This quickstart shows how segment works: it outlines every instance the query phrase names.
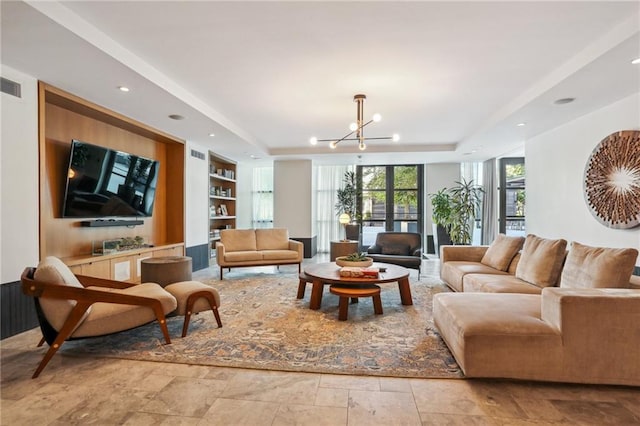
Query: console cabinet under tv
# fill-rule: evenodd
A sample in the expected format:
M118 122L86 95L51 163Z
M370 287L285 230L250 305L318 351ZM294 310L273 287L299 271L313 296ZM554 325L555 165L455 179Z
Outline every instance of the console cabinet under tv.
M112 261L101 256L92 256L92 241L141 236L158 252L163 247L169 247L171 252L178 244L180 253L184 255L185 146L182 140L42 82L39 82L39 122L40 130L39 145L40 167L40 258L54 256L67 260L87 259L79 264L84 272L92 271L91 275L105 277L106 263ZM142 219L143 223L136 226L119 226L89 227L82 226L82 221L91 221L97 218L62 218L62 209L71 145L74 139L160 161L155 201L152 215ZM132 217L124 217L116 219L128 220L141 219Z

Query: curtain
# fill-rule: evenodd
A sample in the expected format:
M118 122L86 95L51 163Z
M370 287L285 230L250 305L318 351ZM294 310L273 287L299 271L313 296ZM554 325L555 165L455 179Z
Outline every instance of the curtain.
M317 195L317 246L318 252L330 252L330 242L343 239L345 230L343 226L339 224L336 213L335 206L337 199L336 193L338 189L343 187L344 174L348 171L354 171L356 167L349 165L337 165L331 166L319 165L317 168Z
M273 189L273 167L253 167L252 188L252 199L251 197L252 210L251 219L253 228L273 228L273 212L274 208Z
M482 233L481 244L491 244L495 238L497 233L497 196L498 198L496 182L496 159L486 160L483 165L484 198L482 208Z

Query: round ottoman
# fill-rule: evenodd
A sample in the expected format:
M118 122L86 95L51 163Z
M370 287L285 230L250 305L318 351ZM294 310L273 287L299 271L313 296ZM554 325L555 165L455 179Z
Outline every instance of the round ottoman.
M381 293L380 287L376 285L349 286L331 285L330 288L330 292L335 295L339 296L339 313L338 320L345 321L348 317L348 304L350 297L355 303L359 297L372 297L375 314L379 315L383 314L383 310L381 302L380 291Z
M192 278L192 261L191 257L183 256L167 256L163 257L153 257L141 260L141 283L154 282L164 287L172 283L184 281L190 281Z
M208 310L212 310L219 328L223 326L218 312L218 306L220 306L220 296L216 289L197 281L181 281L166 286L164 289L175 297L177 301L177 305L176 314L185 316L183 327L182 337L186 337L191 314L196 314Z

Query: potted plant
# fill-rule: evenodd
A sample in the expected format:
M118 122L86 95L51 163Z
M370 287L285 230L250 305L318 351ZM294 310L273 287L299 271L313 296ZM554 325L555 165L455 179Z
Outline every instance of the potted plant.
M344 213L348 214L351 222L345 225L345 238L348 240L359 240L359 225L355 223L357 216L357 202L358 190L356 182L356 174L352 171L346 171L343 180L344 186L337 190L337 201L335 205L337 217Z
M439 253L439 247L442 245L451 245L452 243L449 232L451 216L451 197L446 187L433 194L429 194L432 206L432 213L433 229L434 243L436 254Z
M463 179L460 181L455 182L456 186L449 188L444 188L434 194L430 194L433 210L432 218L435 224L447 231L451 243L463 245L471 243L473 224L476 212L480 205L484 191L481 186L474 184L473 180L467 181ZM445 244L441 238L444 234L433 233L438 239L438 247Z

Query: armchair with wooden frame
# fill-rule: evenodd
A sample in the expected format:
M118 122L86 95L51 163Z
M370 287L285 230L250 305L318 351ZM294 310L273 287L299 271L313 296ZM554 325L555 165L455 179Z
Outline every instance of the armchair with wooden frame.
M165 315L175 310L177 306L176 299L159 285L154 283L136 284L73 274L69 268L57 257L48 257L41 261L37 268L29 267L25 269L21 277L23 294L34 297L36 310L43 337L38 346L47 341L49 348L32 377L36 378L66 340L106 335L134 328L157 320L167 344L171 343L167 327Z

